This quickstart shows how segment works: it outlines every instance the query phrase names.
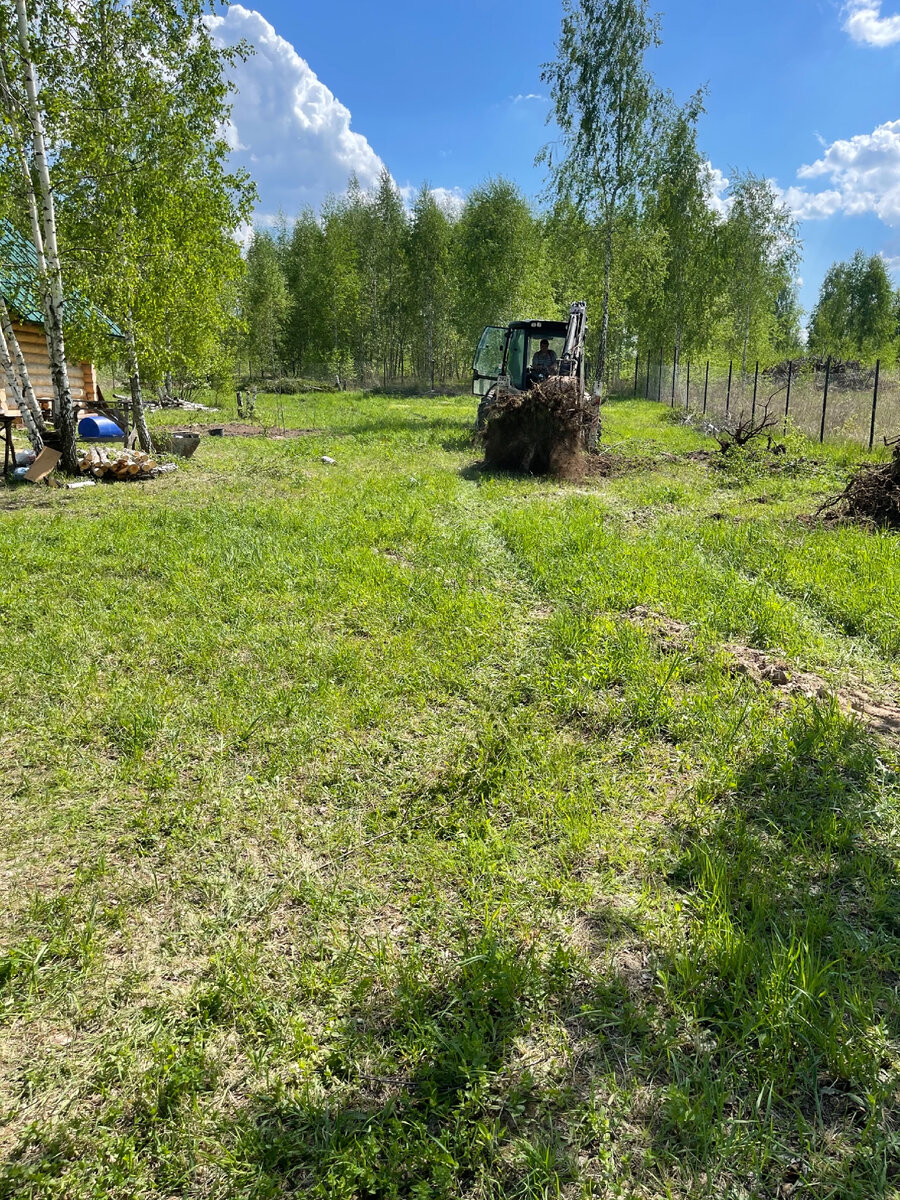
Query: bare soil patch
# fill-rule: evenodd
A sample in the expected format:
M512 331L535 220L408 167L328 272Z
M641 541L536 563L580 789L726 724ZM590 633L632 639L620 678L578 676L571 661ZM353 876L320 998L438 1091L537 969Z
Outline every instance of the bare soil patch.
M221 425L195 424L173 427L165 432L178 433L191 433L203 436L220 436L217 431L221 431L221 436L232 436L241 437L264 436L274 440L288 439L321 434L323 430L315 428L289 428L267 427L236 422L232 422Z
M810 699L835 699L844 713L858 717L877 733L892 737L900 736L900 704L892 698L876 698L860 687L835 687L815 673L796 669L779 656L738 643L726 643L724 647L734 673L747 675L757 683L770 686L786 696L800 695ZM626 613L626 618L632 622L651 627L656 642L664 652L676 652L687 648L692 640L689 626L643 606L636 606Z

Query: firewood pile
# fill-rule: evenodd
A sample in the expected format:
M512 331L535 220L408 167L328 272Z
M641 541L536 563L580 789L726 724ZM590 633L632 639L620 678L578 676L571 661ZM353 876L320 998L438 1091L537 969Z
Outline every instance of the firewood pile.
M137 449L121 449L112 451L100 446L94 446L78 450L79 468L82 474L91 476L96 479L107 477L120 480L152 478L159 470L156 460L150 454Z
M599 430L598 404L584 393L580 381L574 378L552 377L524 392L513 391L503 394L489 408L484 432L485 464L497 468L574 478L581 472L584 449L593 449Z

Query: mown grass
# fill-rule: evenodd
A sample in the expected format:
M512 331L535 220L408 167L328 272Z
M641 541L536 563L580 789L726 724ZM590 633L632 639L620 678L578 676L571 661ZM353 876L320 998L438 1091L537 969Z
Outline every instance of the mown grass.
M733 671L726 642L768 649L835 682L897 695L900 558L894 536L798 522L838 485L860 453L793 442L785 462L745 454L724 470L684 454L710 445L648 402L609 404L603 438L629 469L573 486L474 471L468 400L343 396L259 400L262 420L320 431L296 440L208 439L175 477L78 491L0 489L0 608L13 650L0 680L0 798L3 820L0 1087L0 1197L521 1197L884 1197L900 1195L898 1112L900 928L897 749L827 701L790 698ZM628 613L639 604L689 625L688 639L669 645Z

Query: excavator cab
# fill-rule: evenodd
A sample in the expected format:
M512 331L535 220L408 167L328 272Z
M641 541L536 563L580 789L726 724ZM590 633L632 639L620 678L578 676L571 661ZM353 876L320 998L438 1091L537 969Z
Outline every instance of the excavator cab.
M512 388L523 391L546 376L548 372L532 369L532 362L543 340L547 340L558 361L562 358L566 338L567 322L531 320L515 322L505 327L487 326L481 335L473 362L473 394L484 397L501 377L507 379Z
M584 350L586 330L586 306L583 301L571 304L569 321L530 320L513 322L504 327L488 326L483 330L473 361L473 394L481 398L478 408L477 428L483 429L491 405L502 392L527 390L547 377L550 372L532 365L543 340L547 340L556 360L551 373L565 377L577 377L584 389Z

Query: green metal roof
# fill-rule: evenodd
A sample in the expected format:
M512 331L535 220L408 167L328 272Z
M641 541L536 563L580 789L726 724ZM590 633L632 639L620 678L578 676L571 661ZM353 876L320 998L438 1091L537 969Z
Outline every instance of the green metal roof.
M25 237L6 219L0 219L0 292L9 307L22 322L44 324L39 285L38 257L33 243ZM74 288L67 297L67 303L73 307L77 315L92 322L98 322L113 337L124 338L123 331L78 290Z

